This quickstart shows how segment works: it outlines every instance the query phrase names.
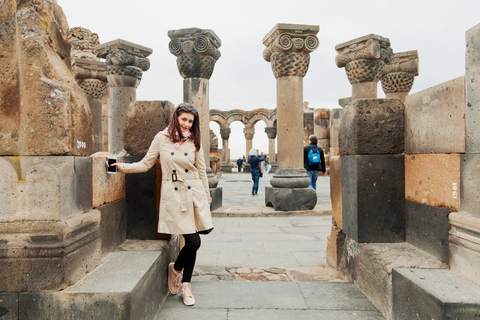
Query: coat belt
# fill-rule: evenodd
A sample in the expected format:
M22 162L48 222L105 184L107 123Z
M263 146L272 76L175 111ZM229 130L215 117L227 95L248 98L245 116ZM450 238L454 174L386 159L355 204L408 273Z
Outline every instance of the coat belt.
M187 182L189 180L194 180L199 179L199 178L198 174L191 173L193 174L177 174L177 176L176 181L181 182L182 182L183 186L182 186L180 191L183 193L186 189L188 187ZM181 210L182 212L187 211L187 206L186 197L184 193L181 197ZM175 182L170 175L168 178L162 178L162 181L170 181Z

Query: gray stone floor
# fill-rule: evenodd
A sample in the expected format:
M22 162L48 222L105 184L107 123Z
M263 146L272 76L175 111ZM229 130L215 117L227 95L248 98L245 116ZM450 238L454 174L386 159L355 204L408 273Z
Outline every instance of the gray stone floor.
M331 226L331 215L315 216L261 217L214 217L215 230L210 234L202 237L202 245L197 256L196 271L192 283L192 291L196 299L196 304L192 307L185 307L179 295L169 295L157 319L166 320L191 318L212 320L219 319L327 319L332 320L363 319L385 319L352 283L344 282L294 281L234 281L236 268L294 268L298 269L325 265L327 239ZM258 197L251 197L251 182L249 174L223 174L219 181L219 186L223 187L223 206L263 207L264 188L272 175L267 176L267 182L261 181ZM327 207L330 206L329 177L319 177L318 190L318 203Z

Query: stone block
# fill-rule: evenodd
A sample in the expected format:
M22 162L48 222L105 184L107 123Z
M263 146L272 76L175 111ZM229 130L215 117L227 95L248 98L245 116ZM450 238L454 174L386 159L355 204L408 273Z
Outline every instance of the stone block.
M460 207L460 203L461 191L466 190L460 187L460 154L416 154L414 155L405 155L405 194L406 200L446 209L453 211L458 211Z
M93 195L92 204L93 208L124 198L126 194L125 187L125 173L108 174L106 170L105 160L105 156L112 156L112 153L103 152L99 152L92 155L93 167L93 171L92 175L93 179ZM122 163L124 159L118 156L117 161Z
M342 210L343 232L358 242L400 242L405 241L405 200L404 155L352 155L350 156L342 156Z
M449 255L448 239L450 227L448 216L451 211L410 201L406 201L406 241L437 258L443 262L448 263Z
M480 154L462 154L460 157L460 198L461 196L460 207L461 211L464 211L476 216L480 216L480 179L477 178L480 176Z
M0 80L0 98L2 105L0 112L0 156L19 156L72 155L86 156L91 154L92 142L92 117L87 99L75 80L70 68L70 46L68 42L69 29L64 13L55 1L40 0L33 3L8 0L0 8L2 19L2 32L0 36L0 67L4 75Z
M397 268L393 270L393 320L408 319L458 319L473 320L479 318L480 306L480 288L445 269Z
M175 107L173 103L169 101L135 101L128 106L123 137L125 150L132 156L144 156L147 152L156 134L166 128L172 118Z
M480 285L480 270L478 267L480 264L480 218L469 214L465 212L452 212L449 217L451 227L449 240L450 252L450 267L452 271L461 276Z
M466 31L466 61L465 92L466 105L465 112L465 153L480 153L480 139L478 135L480 120L480 24Z
M131 239L152 240L157 238L157 218L158 214L157 197L157 171L156 166L160 166L157 164L144 173L129 174L125 175L126 193L126 221L127 239ZM137 156L127 156L124 163L132 163L140 161L143 157Z
M444 153L465 153L465 77L460 77L407 96L405 103L405 153L411 154Z
M100 237L100 212L96 210L92 211L60 221L30 221L26 220L0 223L0 280L0 292L32 292L46 290L57 290L65 288L69 284L76 282L98 265L100 261L101 242Z
M399 154L404 152L405 118L404 109L404 105L399 99L357 99L347 106L343 111L339 132L339 148L340 155L358 155L381 154Z
M335 156L330 158L330 194L332 206L332 217L339 229L341 230L343 229L342 210L342 162L341 157Z
M336 226L332 224L331 234L327 236L327 241L326 260L328 265L333 268L338 268L341 257L341 253L343 249L343 245L345 240L345 234Z
M89 171L91 164L88 158L68 156L34 156L30 157L0 157L0 200L2 204L0 208L0 221L29 220L59 220L68 218L91 210L91 196L89 192L91 188L91 175Z
M266 206L271 206L277 211L295 211L312 210L315 206L317 202L317 196L316 191L311 188L285 188L265 187L265 202Z
M223 201L223 188L219 187L215 187L217 188L210 188L210 196L212 197L212 201L210 205L210 211L213 211L221 207L222 207Z
M18 310L19 308L19 294L17 293L0 293L0 319L5 320L18 320L19 318Z
M229 163L223 162L221 165L220 170L221 172L225 172L230 173L232 172L232 165Z
M103 205L97 208L101 214L100 226L102 243L102 256L104 256L110 252L114 251L116 247L126 240L126 199L122 199Z
M327 109L320 108L316 108L315 110L314 108L314 125L313 127L314 131L313 133L319 140L324 139L328 139L329 137L329 130L330 132L329 123L330 111Z

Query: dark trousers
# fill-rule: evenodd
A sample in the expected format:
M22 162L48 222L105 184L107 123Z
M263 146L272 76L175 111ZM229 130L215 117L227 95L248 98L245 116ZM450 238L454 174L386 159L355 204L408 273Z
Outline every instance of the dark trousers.
M242 166L238 166L238 172L241 172Z
M183 275L182 282L191 282L191 280L195 264L197 251L200 247L201 243L200 237L198 233L193 234L187 234L183 235L185 241L185 245L180 252L178 257L174 265L174 269L178 271L183 270Z

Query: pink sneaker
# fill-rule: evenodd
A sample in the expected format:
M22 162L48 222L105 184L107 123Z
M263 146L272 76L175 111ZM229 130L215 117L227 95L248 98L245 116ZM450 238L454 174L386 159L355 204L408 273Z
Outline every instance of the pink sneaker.
M181 295L183 299L184 304L188 306L191 306L195 304L195 299L191 291L191 286L189 282L183 282L182 284L181 282L180 289Z
M172 261L169 265L168 270L168 283L169 291L173 294L177 294L179 289L182 272L179 272L174 269L174 264Z

